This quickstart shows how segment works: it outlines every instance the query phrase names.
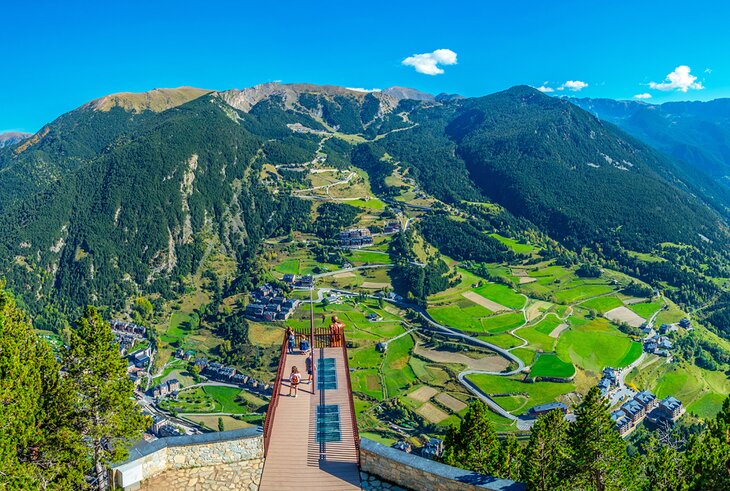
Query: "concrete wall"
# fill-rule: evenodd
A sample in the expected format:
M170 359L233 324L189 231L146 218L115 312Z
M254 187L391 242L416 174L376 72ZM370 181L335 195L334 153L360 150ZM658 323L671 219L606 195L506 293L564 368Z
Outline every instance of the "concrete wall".
M263 458L263 437L259 428L248 428L238 430L187 436L162 438L150 443L143 442L133 448L127 461L112 468L112 478L116 487L126 490L136 489L141 482L169 469L180 469L238 462L250 462L251 466L260 468Z
M436 491L482 491L486 490L501 491L525 491L526 487L524 484L476 473L453 467L414 455L408 454L364 438L361 441L361 471L375 477L379 480L394 484L409 490L419 491L426 489ZM364 481L363 489L380 490L381 484L374 480Z

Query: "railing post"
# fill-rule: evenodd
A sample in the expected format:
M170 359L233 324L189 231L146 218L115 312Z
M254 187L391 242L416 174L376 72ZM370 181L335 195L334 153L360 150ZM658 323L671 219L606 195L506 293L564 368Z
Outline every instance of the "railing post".
M310 348L311 378L311 382L312 394L315 394L316 379L315 372L315 367L314 352L315 348L314 341L314 324L313 301L313 294L314 284L310 288Z

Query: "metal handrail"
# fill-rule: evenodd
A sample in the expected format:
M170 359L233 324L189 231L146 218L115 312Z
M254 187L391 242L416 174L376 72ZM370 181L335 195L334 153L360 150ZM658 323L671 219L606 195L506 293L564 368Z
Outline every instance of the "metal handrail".
M286 359L288 340L285 333L281 348L279 364L273 388L272 396L267 410L263 429L264 439L264 456L267 455L275 413L280 398L281 386L283 381L284 371L286 363Z
M349 365L347 351L345 335L343 331L340 335L341 346L343 353L344 367L346 375L350 409L350 413L353 432L354 442L358 462L358 466L360 466L360 440L355 411Z

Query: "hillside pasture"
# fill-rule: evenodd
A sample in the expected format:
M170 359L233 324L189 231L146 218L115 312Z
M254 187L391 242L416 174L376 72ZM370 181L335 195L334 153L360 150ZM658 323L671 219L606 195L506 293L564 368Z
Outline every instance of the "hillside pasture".
M481 322L483 330L492 333L498 333L505 332L520 326L524 323L524 316L522 312L513 312L494 316L481 319Z
M556 351L559 358L563 360L569 360L574 364L584 369L597 373L607 366L620 368L626 366L639 357L642 351L642 347L640 343L635 342L604 319L597 318L589 321L571 319L571 326L562 334L558 340Z
M662 308L664 304L660 301L655 301L651 302L645 302L633 304L628 307L630 309L638 315L643 318L648 319L655 313Z
M572 377L575 373L575 367L570 363L562 360L554 354L548 353L542 353L537 359L530 371L530 376L534 378L542 377L565 378Z
M614 296L604 296L590 299L579 304L583 307L594 310L602 314L615 308L620 307L624 305L622 301L618 297Z
M489 395L498 394L507 394L527 397L528 401L521 407L531 407L537 405L555 401L564 395L575 391L575 386L571 383L547 382L530 383L521 381L521 378L482 374L471 374L466 377L484 392Z
M521 309L524 305L526 301L524 297L513 290L508 286L496 283L487 283L475 288L474 287L473 292L498 304L513 309Z

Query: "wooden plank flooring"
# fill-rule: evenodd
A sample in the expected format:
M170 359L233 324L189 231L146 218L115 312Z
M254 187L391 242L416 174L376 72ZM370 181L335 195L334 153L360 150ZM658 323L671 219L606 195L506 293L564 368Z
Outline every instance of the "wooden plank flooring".
M282 385L281 394L273 423L271 438L259 491L315 490L332 491L360 489L360 480L350 414L350 406L345 367L341 348L317 348L315 352L315 365L319 357L334 358L337 376L337 389L311 392L313 386L300 382L298 398L290 397L288 378L292 366L298 366L306 381L306 355L286 355L284 374L287 378ZM317 408L319 404L340 405L341 442L318 443L316 437L316 420Z

